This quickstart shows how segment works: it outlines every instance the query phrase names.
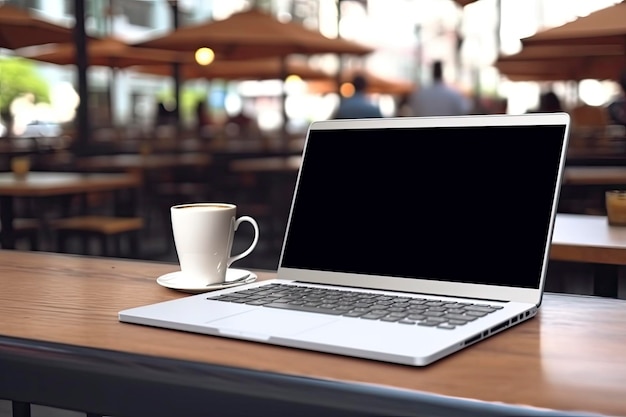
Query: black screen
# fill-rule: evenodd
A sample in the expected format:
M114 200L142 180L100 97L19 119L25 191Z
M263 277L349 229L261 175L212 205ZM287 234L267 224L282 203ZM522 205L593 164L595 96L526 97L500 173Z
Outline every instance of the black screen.
M309 135L282 260L283 267L522 287L538 289L555 193L565 128L560 126L466 127L349 130L312 130Z

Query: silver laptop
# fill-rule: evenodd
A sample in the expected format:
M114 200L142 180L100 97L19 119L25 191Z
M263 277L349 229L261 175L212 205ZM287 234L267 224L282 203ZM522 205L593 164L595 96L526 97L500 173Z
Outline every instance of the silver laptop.
M320 121L310 124L285 235L276 279L120 311L119 321L417 366L424 366L535 316L541 303L569 129L568 114L505 115Z

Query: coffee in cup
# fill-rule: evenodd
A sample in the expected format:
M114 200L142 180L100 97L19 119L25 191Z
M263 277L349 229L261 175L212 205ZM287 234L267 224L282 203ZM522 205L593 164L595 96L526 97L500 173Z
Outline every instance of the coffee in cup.
M170 211L174 241L177 254L184 279L191 285L200 286L225 282L226 272L232 263L243 258L251 253L257 245L259 234L258 224L251 216L236 217L236 205L227 203L216 203L202 202L177 205L171 207ZM231 254L235 233L243 222L249 222L254 230L254 236L252 242L247 249L236 255Z

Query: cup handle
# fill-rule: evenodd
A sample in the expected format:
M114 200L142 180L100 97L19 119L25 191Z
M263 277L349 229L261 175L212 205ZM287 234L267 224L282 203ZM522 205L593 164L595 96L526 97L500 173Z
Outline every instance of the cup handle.
M229 267L234 262L248 255L253 251L256 246L258 242L259 234L259 230L257 222L253 218L249 216L242 216L236 220L234 226L235 233L242 222L249 222L253 227L255 232L253 241L249 247L244 251L239 254L229 257L227 265Z

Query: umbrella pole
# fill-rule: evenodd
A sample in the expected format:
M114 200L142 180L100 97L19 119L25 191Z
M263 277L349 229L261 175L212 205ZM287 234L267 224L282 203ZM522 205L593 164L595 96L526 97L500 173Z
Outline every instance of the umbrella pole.
M181 76L180 65L177 61L172 64L172 73L174 84L174 93L176 105L174 117L177 133L182 132L181 117L181 90L180 86L181 82ZM172 13L172 20L173 30L176 31L179 27L179 21L178 0L168 0L168 4L170 5Z
M85 12L83 0L74 0L75 14L74 37L76 48L76 65L77 73L79 102L76 121L77 125L74 147L77 153L81 153L86 149L88 144L90 131L89 122L89 102L87 72L88 67L87 46L87 39L85 29Z
M282 147L286 149L288 144L288 133L287 129L288 119L286 108L287 98L286 79L288 75L287 72L287 56L283 56L281 60L281 67L282 93L282 114L283 122L282 126L280 142Z

